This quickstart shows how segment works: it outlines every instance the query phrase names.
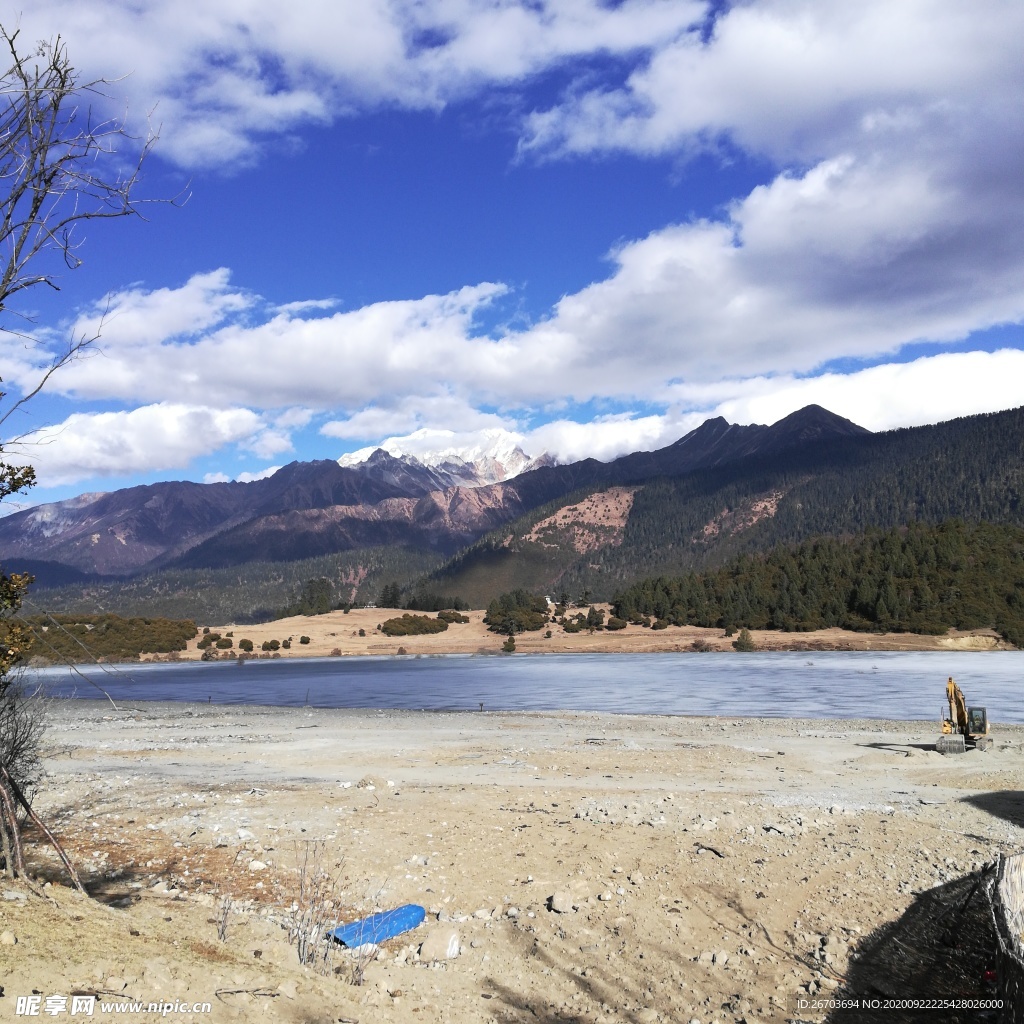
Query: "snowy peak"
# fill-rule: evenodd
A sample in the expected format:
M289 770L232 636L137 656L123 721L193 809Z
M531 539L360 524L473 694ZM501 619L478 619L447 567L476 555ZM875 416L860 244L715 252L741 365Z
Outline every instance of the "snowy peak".
M389 438L378 446L365 448L345 455L337 460L339 465L350 468L372 467L381 460L377 453L383 453L413 469L429 471L444 486L479 487L508 480L528 470L551 462L548 456L533 458L525 453L521 446L522 437L506 430L494 428L472 433L462 433L424 428L406 436Z

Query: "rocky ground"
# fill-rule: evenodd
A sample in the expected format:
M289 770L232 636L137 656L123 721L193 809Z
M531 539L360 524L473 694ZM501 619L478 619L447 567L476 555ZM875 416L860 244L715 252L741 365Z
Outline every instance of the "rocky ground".
M103 1002L210 1002L210 1014L168 1012L165 1019L555 1024L902 1020L862 1009L825 1012L815 999L991 995L992 948L978 881L985 863L1024 844L1024 727L998 726L994 751L944 758L933 752L935 723L758 719L726 720L574 714L424 713L242 707L67 701L53 706L46 780L36 803L80 865L91 899L67 889L54 856L34 836L30 854L38 890L0 880L0 1019L15 1019L17 996L94 994ZM352 952L309 941L311 964L300 965L295 935L316 915L341 922L409 902L429 911L424 925L379 947ZM951 1010L926 1018L947 1021L985 1019ZM92 1020L132 1019L97 1004Z

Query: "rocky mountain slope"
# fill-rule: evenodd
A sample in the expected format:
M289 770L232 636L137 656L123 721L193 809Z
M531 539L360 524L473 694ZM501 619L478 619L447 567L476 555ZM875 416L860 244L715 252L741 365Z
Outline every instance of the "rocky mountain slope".
M126 576L170 566L212 568L252 561L291 560L351 549L396 544L452 554L485 533L542 504L579 489L624 485L683 473L753 455L767 456L789 447L816 443L826 438L869 436L866 430L813 405L770 426L734 426L721 419L710 420L665 450L632 454L606 464L590 459L568 465L531 467L526 455L500 438L486 451L443 451L424 459L377 449L351 466L328 460L289 464L267 479L246 483L168 482L78 498L31 509L0 520L0 559L11 568L23 565L36 571L45 585L48 576L66 575L68 569L89 573ZM474 487L446 483L461 472L479 477L512 472L517 465L525 469L509 480Z
M570 493L545 501L456 554L429 582L433 590L458 594L474 604L515 588L608 600L637 579L717 566L744 552L758 552L824 535L843 536L878 528L889 529L917 521L935 523L951 519L1024 525L1024 409L877 434L867 433L822 411L809 408L769 428L731 428L723 421L710 421L674 445L655 453L639 453L584 473L572 466L579 486Z

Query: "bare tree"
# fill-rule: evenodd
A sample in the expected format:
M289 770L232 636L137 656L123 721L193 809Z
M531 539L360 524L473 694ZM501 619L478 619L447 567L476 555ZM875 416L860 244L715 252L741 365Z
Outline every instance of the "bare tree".
M83 80L70 60L64 40L42 41L26 52L19 52L19 29L11 32L0 25L0 61L11 62L0 80L0 316L0 330L31 338L26 317L10 307L11 300L40 284L59 291L59 273L79 267L83 222L140 215L142 201L137 196L141 168L157 138L153 132L141 139L129 135L123 119L95 118L91 101L104 100L108 79ZM22 389L20 397L0 414L0 424L39 393L56 370L70 362L99 335L72 336L51 356L34 384ZM9 322L11 314L26 323L21 331Z
M59 291L59 273L79 267L82 222L139 215L141 205L136 194L142 165L157 136L138 139L129 135L122 120L94 117L92 101L105 99L106 80L84 80L71 62L61 37L20 50L19 33L0 26L0 66L9 65L0 78L0 330L33 341L30 320L9 305L26 291L42 284ZM40 776L39 745L43 727L41 705L25 692L15 670L31 643L30 632L16 616L33 577L0 570L0 857L9 875L25 874L19 818L27 814L54 845L74 883L80 886L77 874L60 845L31 808L31 796ZM98 338L95 332L71 337L42 361L38 379L19 388L19 397L0 411L0 425L39 393L53 375ZM0 462L0 501L33 486L33 469ZM0 456L13 441L0 435ZM21 318L20 329L10 323L11 316Z

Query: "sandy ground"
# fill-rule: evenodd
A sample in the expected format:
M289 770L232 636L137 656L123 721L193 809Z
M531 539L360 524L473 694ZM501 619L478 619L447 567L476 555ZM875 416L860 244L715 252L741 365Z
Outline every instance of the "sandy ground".
M30 855L41 892L0 879L0 1020L15 1020L16 997L91 994L103 1002L210 1002L211 1013L166 1013L169 1020L583 1024L825 1020L814 999L991 994L983 972L991 962L971 875L1000 851L1017 852L1024 840L1024 727L997 726L995 750L944 758L934 752L935 723L613 716L597 714L422 713L166 704L65 701L53 707L47 781L36 803L75 856L94 899L65 888L54 858L34 840ZM301 965L288 931L301 907L302 863L317 859L331 879L331 916L343 921L410 902L425 906L428 920L414 931L359 955L336 948L323 969ZM154 1019L154 1014L103 1010L98 1002L91 1020ZM903 1020L899 1015L842 1011L829 1021ZM979 1020L950 1011L927 1020Z
M489 631L483 622L484 610L466 612L471 622L451 625L447 631L429 636L387 637L376 628L387 619L405 614L398 609L355 609L348 613L339 611L313 617L293 617L256 625L208 624L211 631L232 635L235 653L242 637L253 641L256 656L271 657L260 649L264 641L291 639L291 648L277 652L282 657L345 655L396 655L401 647L407 654L496 653L506 638ZM615 631L567 633L556 623L550 624L550 638L545 629L516 636L516 653L646 653L694 650L694 644L712 651L732 651L735 635L727 637L722 629L671 626L661 631L634 625ZM965 632L951 631L943 637L900 633L859 633L835 629L810 632L751 631L758 650L806 651L811 650L899 651L1012 649L992 630ZM203 653L196 648L201 635L176 657L195 659ZM144 660L166 660L166 656L144 656ZM310 644L300 644L301 636L309 636ZM223 651L221 657L231 657L231 652ZM597 605L608 611L609 605Z

